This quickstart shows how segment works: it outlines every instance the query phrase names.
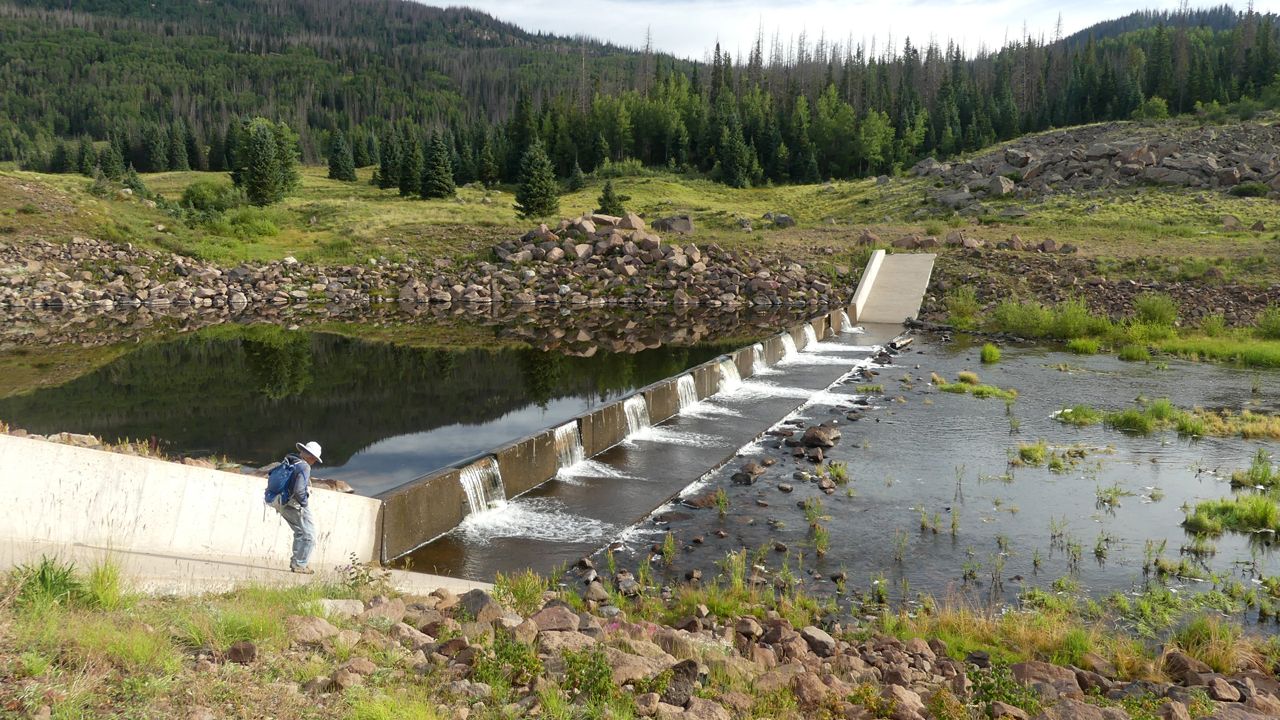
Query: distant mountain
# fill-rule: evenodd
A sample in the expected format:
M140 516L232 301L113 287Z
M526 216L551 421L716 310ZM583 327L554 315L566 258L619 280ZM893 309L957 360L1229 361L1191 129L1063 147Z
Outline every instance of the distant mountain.
M1206 26L1216 32L1236 28L1242 17L1229 5L1224 4L1214 7L1190 10L1184 19L1178 12L1166 10L1140 10L1121 17L1097 23L1065 38L1068 46L1074 48L1083 47L1091 33L1096 41L1117 37L1125 33L1151 28L1162 23L1172 27L1184 21L1188 27Z

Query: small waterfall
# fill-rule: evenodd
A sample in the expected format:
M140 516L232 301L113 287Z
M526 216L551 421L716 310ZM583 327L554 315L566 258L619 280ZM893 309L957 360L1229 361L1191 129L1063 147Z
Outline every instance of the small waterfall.
M788 332L781 333L781 340L784 348L783 357L791 356L797 353L798 351L796 344L792 335Z
M719 388L719 392L728 392L742 384L742 380L735 362L730 358L726 358L719 361L719 371L720 377Z
M693 377L688 374L679 376L677 380L677 387L680 409L683 410L695 404L699 401L695 382Z
M460 474L460 483L466 495L469 508L466 516L475 515L506 503L505 489L499 468L494 458L486 457L461 469Z
M769 367L767 363L765 347L762 344L758 343L752 347L753 355L753 375L759 375L768 371Z
M803 328L807 350L814 349L818 341L815 330L811 323L806 323Z
M555 428L554 437L559 469L569 468L586 460L585 453L578 426L576 422L571 422Z
M623 403L629 430L629 435L633 435L651 426L646 400L641 393L627 398Z
M840 332L843 333L853 332L854 327L846 311L841 310L840 314L841 318L841 323Z

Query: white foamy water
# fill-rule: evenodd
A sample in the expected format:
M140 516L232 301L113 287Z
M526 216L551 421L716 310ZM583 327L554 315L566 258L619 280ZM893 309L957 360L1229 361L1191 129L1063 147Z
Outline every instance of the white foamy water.
M724 359L719 361L719 383L718 392L731 392L743 383L734 360L729 359Z
M789 355L780 360L777 366L812 365L840 365L851 366L856 360L843 353L828 355L823 353L805 351L794 355Z
M557 479L572 484L578 484L577 480L583 478L634 479L629 475L609 465L590 459L585 459L566 467L560 468L557 472Z
M855 330L850 318L845 310L841 310L840 314L841 320L841 326L839 332L842 334L852 332Z
M645 397L641 393L627 398L624 402L624 410L628 423L629 435L633 435L646 429L651 425Z
M803 388L783 386L767 381L746 380L739 385L730 393L726 393L722 398L726 400L739 401L765 397L783 397L806 398L810 396L813 391Z
M718 436L693 432L671 427L659 426L650 427L628 436L626 442L633 443L640 440L658 443L696 447L708 446L723 443L724 439Z
M482 514L486 511L504 505L506 499L504 486L499 467L493 458L486 457L461 469L459 476L459 481L467 497L468 505L468 516Z
M492 510L467 517L458 529L464 536L467 542L483 545L492 540L503 538L523 538L547 541L599 541L617 532L617 528L611 524L598 520L568 513L560 502L547 498L531 498L511 501Z
M693 377L688 374L683 374L677 380L677 389L680 408L682 412L687 408L695 404L699 401L696 387L696 383Z
M795 355L798 351L794 338L790 334L788 331L781 334L781 341L784 349L783 356L784 361L788 357Z
M684 408L683 407L680 413L682 417L697 418L736 417L741 417L741 413L736 410L716 404L710 400L704 400Z
M816 335L816 332L811 323L807 323L803 326L803 330L806 341L806 346L805 350L809 351L817 349L818 339Z
M838 353L873 353L879 350L879 346L846 345L836 344L827 344L819 349L815 354Z

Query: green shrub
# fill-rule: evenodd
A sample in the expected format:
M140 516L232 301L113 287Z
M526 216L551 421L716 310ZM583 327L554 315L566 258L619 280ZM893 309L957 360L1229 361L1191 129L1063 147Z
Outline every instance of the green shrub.
M181 198L181 205L204 212L225 212L244 203L244 193L228 182L222 182L210 179L199 179L189 184L183 191Z
M1001 356L1001 351L995 344L987 343L982 347L980 355L981 362L987 364L995 363L999 361Z
M14 601L16 607L37 610L43 609L53 606L69 606L86 597L86 588L84 582L77 575L74 563L62 563L55 557L42 556L40 562L34 565L20 565L14 571L16 583L20 589Z
M1021 304L1014 301L1003 301L992 311L990 323L993 330L1028 338L1041 337L1050 319L1049 313L1041 306L1037 304Z
M1137 345L1128 345L1121 349L1118 355L1120 360L1133 362L1140 361L1149 361L1151 357L1149 350L1145 347Z
M1178 319L1178 308L1176 302L1168 295L1157 293L1149 293L1138 297L1135 301L1134 305L1137 316L1143 323L1160 327L1172 327Z
M1074 354L1081 355L1092 355L1098 353L1100 347L1098 342L1090 339L1079 338L1068 341L1067 349Z
M1145 414L1154 420L1159 421L1169 420L1174 416L1175 412L1170 400L1167 398L1161 398L1148 403Z
M1162 120L1169 118L1168 105L1166 100L1157 96L1152 96L1132 112L1132 119L1137 120Z
M971 321L978 314L979 307L974 290L968 286L957 288L948 295L945 302L953 323L960 326L971 325Z
M1023 444L1019 445L1018 450L1018 455L1021 461L1029 465L1036 466L1043 464L1048 452L1048 448L1047 444L1042 440L1033 445Z
M1258 182L1243 182L1231 188L1230 194L1237 197L1264 197L1270 192L1270 188L1265 184Z
M1271 305L1259 313L1255 321L1259 335L1264 338L1273 340L1280 339L1280 308L1275 305Z
M1143 434L1149 434L1154 428L1155 422L1151 417L1135 409L1131 408L1120 412L1108 414L1105 418L1105 423L1113 428Z
M1223 313L1216 313L1205 317L1201 324L1201 329L1207 337L1217 337L1221 335L1225 332L1225 319Z

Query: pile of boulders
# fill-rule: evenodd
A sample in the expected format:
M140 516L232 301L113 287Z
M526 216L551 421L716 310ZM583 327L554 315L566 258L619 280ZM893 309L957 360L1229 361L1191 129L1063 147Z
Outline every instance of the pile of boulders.
M573 702L565 653L599 652L615 688L631 696L637 716L674 720L725 720L750 714L758 698L714 683L711 678L727 679L761 697L789 693L803 717L816 711L851 720L891 717L895 720L925 720L940 692L991 717L1028 720L1028 712L1008 702L976 695L971 677L992 671L992 657L983 650L957 654L942 639L901 639L876 632L852 633L828 615L815 624L801 627L762 605L745 606L743 615L719 616L704 604L671 626L629 621L625 610L612 604L594 567L585 558L576 568L588 584L577 611L562 593L546 593L541 609L526 616L511 611L482 589L459 596L443 587L427 596L396 598L379 595L367 601L321 599L301 606L285 620L291 643L285 654L330 659L330 667L301 685L299 691L322 700L365 684L375 672L383 680L416 678L437 688L439 717L463 720L476 713L499 711L506 717L538 716L549 693ZM1187 720L1192 688L1201 688L1216 704L1216 717L1233 720L1280 716L1280 683L1250 669L1224 676L1182 652L1170 651L1162 659L1163 670L1176 682L1123 681L1109 661L1089 651L1080 656L1078 666L1029 661L1008 666L1009 675L1031 691L1045 709L1036 717L1042 720L1129 720L1126 711L1085 701L1091 696L1116 701L1128 698L1157 698L1159 718ZM494 688L472 675L475 668L492 657L498 637L530 647L542 664L531 677L519 674L510 694L500 699ZM264 663L253 643L200 653L196 671L216 672L218 662ZM621 571L609 581L619 593L625 584L640 591L628 572Z
M632 213L619 217L594 214L562 220L554 227L543 223L520 238L497 245L492 250L502 265L482 264L479 269L487 281L448 285L445 277L410 281L400 290L401 301L539 304L586 306L653 304L720 306L814 306L838 303L854 291L847 268L835 279L792 262L767 262L736 251L727 251L714 243L706 245L665 243L661 237L645 229L645 220ZM680 217L663 220L663 226L670 226Z
M896 249L906 250L925 249L936 249L942 247L949 247L969 250L987 247L986 241L965 234L961 231L951 231L941 241L934 237L925 237L915 234L908 235L893 241L892 246ZM1060 244L1051 238L1038 242L1026 242L1017 234L1013 234L1008 241L1001 241L995 245L996 249L1066 254L1078 254L1078 248L1069 242ZM871 236L863 244L878 242L879 238L866 231L862 237Z
M911 168L912 174L937 180L948 186L931 193L935 202L950 210L982 210L977 204L986 198L1042 199L1059 193L1099 191L1141 184L1226 190L1246 181L1266 184L1271 198L1280 198L1280 159L1275 148L1280 141L1280 128L1257 124L1209 127L1163 124L1153 127L1131 124L1112 123L1064 130L1017 140L1007 148L965 161L941 162L929 157ZM1029 214L1024 208L1013 207L1002 210L1003 216L1020 217Z

